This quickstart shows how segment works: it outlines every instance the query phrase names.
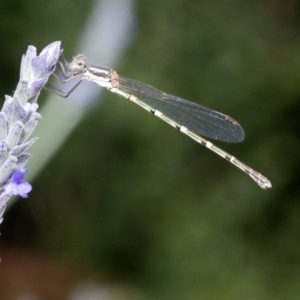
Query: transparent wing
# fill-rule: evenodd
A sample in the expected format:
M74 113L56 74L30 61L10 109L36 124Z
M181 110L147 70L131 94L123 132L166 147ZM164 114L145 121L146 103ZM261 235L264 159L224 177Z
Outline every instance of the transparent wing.
M167 94L153 87L137 81L119 76L120 90L135 96L155 110L159 111L182 126L186 127L191 131L198 135L221 141L234 143L243 141L245 135L243 129L238 122L228 116L194 103L188 101L172 95Z

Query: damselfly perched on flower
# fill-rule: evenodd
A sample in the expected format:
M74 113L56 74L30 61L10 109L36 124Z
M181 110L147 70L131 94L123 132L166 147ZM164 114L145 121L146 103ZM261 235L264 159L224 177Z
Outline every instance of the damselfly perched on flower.
M120 76L117 72L110 68L88 64L84 55L81 54L74 57L70 63L65 62L59 62L58 65L63 78L56 76L61 82L66 83L76 78L80 79L69 91L65 92L52 87L48 87L49 90L63 97L68 97L78 86L84 80L91 81L135 103L154 115L166 122L202 145L211 150L243 171L251 177L262 189L272 188L271 182L264 176L238 160L233 156L221 149L202 137L203 136L213 139L226 142L241 142L245 137L243 129L238 122L228 116L172 95L167 94L146 84Z

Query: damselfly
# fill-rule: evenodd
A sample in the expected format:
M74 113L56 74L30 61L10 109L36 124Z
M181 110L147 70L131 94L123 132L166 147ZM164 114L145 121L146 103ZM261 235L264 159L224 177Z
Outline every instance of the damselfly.
M226 142L241 142L245 136L243 129L237 121L226 115L172 95L167 94L146 84L120 76L112 68L98 66L87 63L84 55L81 54L74 57L70 63L64 62L59 62L57 66L61 72L63 79L56 75L61 82L65 83L77 78L80 80L68 91L64 92L53 87L47 88L51 91L64 98L68 97L78 86L84 80L91 81L135 103L188 136L200 144L211 150L243 171L251 177L262 189L272 188L271 182L264 176L238 160L233 156L221 149L202 137L203 136L213 139Z

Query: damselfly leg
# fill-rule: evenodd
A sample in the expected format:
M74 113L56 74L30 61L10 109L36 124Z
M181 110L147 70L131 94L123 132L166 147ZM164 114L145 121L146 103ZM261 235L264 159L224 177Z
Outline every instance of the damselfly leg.
M83 80L82 76L84 75L81 73L75 72L68 67L69 63L63 58L64 59L64 63L63 63L59 61L57 64L58 74L54 73L53 74L55 77L59 82L64 84L69 82L76 78L80 78L80 80L67 91L64 91L57 88L49 84L47 84L44 88L51 92L61 97L65 98L69 97L72 93L79 85Z

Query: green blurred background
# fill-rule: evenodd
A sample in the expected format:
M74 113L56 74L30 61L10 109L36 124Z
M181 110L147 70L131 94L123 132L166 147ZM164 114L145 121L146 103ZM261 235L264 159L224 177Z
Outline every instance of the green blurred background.
M47 164L31 182L33 189L27 200L18 200L5 212L0 239L0 299L86 299L264 299L300 299L300 220L299 174L300 52L300 2L279 0L226 1L214 0L142 0L133 2L133 25L130 32L131 38L113 66L121 75L145 82L165 91L230 115L241 123L246 133L246 140L241 144L215 143L270 179L273 189L263 191L247 175L138 107L104 90L96 104L85 110L85 116ZM67 58L77 54L77 40L93 9L93 1L52 0L48 1L1 0L0 5L0 94L12 94L18 81L20 60L28 45L35 45L39 51L53 41L60 40ZM47 103L48 91L43 90L40 99L41 108ZM109 32L117 20L111 19L105 31ZM95 298L81 295L95 290ZM45 121L57 122L54 114ZM43 133L39 132L39 143L43 144ZM39 158L36 152L31 161ZM92 63L104 64L99 60Z

